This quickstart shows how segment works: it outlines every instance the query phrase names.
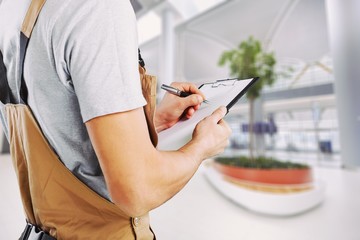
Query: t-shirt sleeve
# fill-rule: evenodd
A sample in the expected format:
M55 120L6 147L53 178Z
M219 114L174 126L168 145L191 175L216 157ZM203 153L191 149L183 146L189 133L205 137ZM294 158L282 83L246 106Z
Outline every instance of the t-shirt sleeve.
M96 117L114 113L128 111L145 105L146 102L142 94L141 86L138 69L137 49L138 47L136 21L135 15L131 6L130 1L123 1L113 0L99 1L72 1L77 6L72 6L72 10L65 13L68 20L64 21L57 34L63 34L58 38L62 39L56 47L57 51L63 51L67 72L79 102L82 117L84 122Z

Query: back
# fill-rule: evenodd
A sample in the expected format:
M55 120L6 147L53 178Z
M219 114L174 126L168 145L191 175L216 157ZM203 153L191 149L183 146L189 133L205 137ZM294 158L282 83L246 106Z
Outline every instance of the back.
M48 0L43 7L31 37L25 59L24 78L29 92L28 103L45 136L54 150L66 166L78 178L102 196L109 199L108 193L102 171L86 130L84 122L99 116L130 110L144 106L146 102L142 96L138 70L136 20L130 1L111 0L107 1L87 0ZM3 53L9 82L13 93L19 92L20 76L18 62L19 52L19 35L21 24L30 1L26 0L3 0L0 6L0 48Z

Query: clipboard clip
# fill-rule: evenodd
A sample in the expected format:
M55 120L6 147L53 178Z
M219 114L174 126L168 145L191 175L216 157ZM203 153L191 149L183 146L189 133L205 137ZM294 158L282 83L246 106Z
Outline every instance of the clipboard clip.
M241 81L240 80L239 78L233 78L229 79L224 79L216 80L216 81L212 83L211 87L214 88L216 88L220 86L234 86L237 81Z

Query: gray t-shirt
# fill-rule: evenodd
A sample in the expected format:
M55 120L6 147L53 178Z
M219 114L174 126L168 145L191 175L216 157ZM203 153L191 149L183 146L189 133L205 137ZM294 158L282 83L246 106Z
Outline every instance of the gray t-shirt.
M40 14L30 40L25 61L24 76L29 92L28 103L47 139L65 165L82 181L105 198L109 198L104 179L98 160L91 143L84 123L96 117L129 110L141 107L147 103L142 95L138 71L136 18L129 0L47 0ZM19 87L20 77L18 66L19 46L18 33L30 0L2 0L0 7L0 49L4 54L11 88L15 93Z

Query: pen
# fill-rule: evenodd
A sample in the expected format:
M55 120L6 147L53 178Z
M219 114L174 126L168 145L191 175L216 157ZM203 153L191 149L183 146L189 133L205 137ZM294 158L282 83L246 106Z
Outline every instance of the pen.
M180 97L186 97L190 95L192 95L192 93L183 91L173 87L163 84L161 85L161 89L162 89L172 94L176 95ZM203 101L204 103L208 103L208 101L206 100Z

